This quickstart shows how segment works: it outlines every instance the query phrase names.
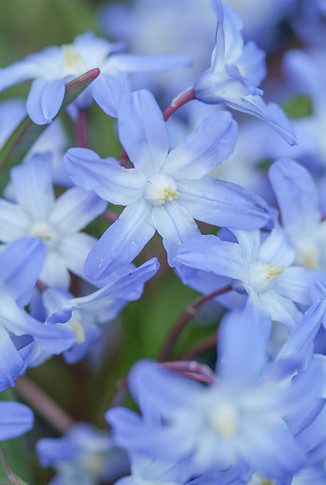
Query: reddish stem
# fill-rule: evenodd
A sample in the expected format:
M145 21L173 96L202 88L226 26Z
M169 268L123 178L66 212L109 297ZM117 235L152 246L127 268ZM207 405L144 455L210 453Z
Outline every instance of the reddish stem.
M181 356L182 359L193 359L211 350L216 348L218 337L217 332L213 332L215 333L201 340L197 343L185 351Z
M119 217L119 215L112 211L109 210L104 213L103 213L101 217L107 221L111 222L112 223L116 221Z
M85 147L85 149L88 145L87 140L87 120L88 110L86 109L79 109L78 113L77 126L77 145L80 147Z
M198 299L187 307L185 311L174 324L170 333L167 338L160 355L160 361L164 361L168 360L168 358L174 346L177 339L184 328L187 324L195 315L197 311L203 304L212 299L223 294L228 292L232 290L232 285L228 285L216 291L202 297Z
M170 105L166 108L163 114L164 120L167 121L173 113L177 110L182 106L188 102L195 99L195 94L194 89L190 88L185 91L184 92L179 94L176 98L174 98Z
M41 280L37 280L35 285L37 289L38 288L41 292L43 292L47 289L47 285L44 284Z
M48 422L58 431L62 434L65 434L75 423L75 421L55 402L42 390L26 376L19 376L15 382L15 389L26 401L30 406L34 409Z
M211 369L207 366L199 363L195 361L169 361L161 364L163 367L193 380L208 384L212 384L214 381L214 375Z

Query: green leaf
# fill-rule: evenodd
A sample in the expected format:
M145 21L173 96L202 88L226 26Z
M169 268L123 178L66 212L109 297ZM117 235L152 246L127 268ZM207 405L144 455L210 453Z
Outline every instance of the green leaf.
M5 468L9 479L12 484L17 485L28 485L28 484L14 473L9 466L6 456L3 450L1 448L1 454L3 462Z
M7 141L0 152L0 172L6 165L6 172L8 175L10 167L11 167L21 162L24 157L35 142L48 125L35 125L27 115ZM100 73L100 69L93 69L73 80L66 85L64 101L59 111L57 116L83 92L88 87L91 82L97 78ZM7 177L4 177L1 181L1 185L4 186L6 182Z
M285 112L290 118L299 119L304 117L311 116L312 112L312 105L311 101L308 97L302 96L297 96L293 98L293 99L283 106Z

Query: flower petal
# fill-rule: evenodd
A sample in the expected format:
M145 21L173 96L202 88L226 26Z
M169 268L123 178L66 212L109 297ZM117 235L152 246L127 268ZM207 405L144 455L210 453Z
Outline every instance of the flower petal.
M191 214L176 201L166 203L162 206L157 206L153 207L152 216L152 222L163 239L163 244L167 252L169 265L173 266L175 262L176 251L184 241L199 234L199 230Z
M51 122L58 112L62 104L65 94L65 78L52 80L46 85L42 93L41 98L41 102L42 110L44 117L47 122Z
M130 84L127 76L120 75L119 78L102 72L101 75L91 84L90 88L95 101L105 113L112 117L116 117L123 94L130 91Z
M44 263L39 277L42 282L47 286L51 287L55 287L64 289L68 289L70 282L70 276L67 267L63 258L57 251L49 250Z
M290 159L282 159L275 162L269 169L269 176L281 211L282 221L285 227L290 227L299 226L301 228L319 221L321 217L319 206L317 190L313 179L309 172L301 165Z
M177 260L181 263L194 268L215 273L218 275L229 277L235 279L244 280L245 268L241 247L238 244L220 240L218 237L211 235L201 235L184 242L177 252Z
M180 202L192 215L196 219L207 223L230 228L253 229L264 226L270 218L269 208L265 201L259 196L253 192L238 185L228 182L220 181L209 177L205 177L200 180L186 180L178 181L178 189L181 194L179 198Z
M119 265L129 263L138 255L145 245L152 237L155 233L155 229L151 222L151 213L152 207L144 201L140 200L134 204L127 206L120 216L117 221L112 224L102 236L91 252L86 260L85 267L85 272L88 277L95 280L104 277L108 268L113 268Z
M46 352L58 354L69 348L75 343L76 339L75 333L68 330L69 329L44 324L36 320L23 310L17 306L11 298L5 296L1 296L0 320L3 326L8 330L18 336L25 335L30 335Z
M114 204L123 205L127 205L136 202L142 195L144 186L146 179L143 173L136 169L126 169L120 166L115 159L111 158L103 160L94 151L83 148L73 148L68 150L64 158L64 167L68 174L74 182L85 190L92 191L99 195L103 199L109 201Z
M67 268L75 274L85 279L84 271L84 267L86 258L95 245L97 241L97 239L87 234L83 233L76 233L63 238L58 249L62 257L66 264Z
M28 213L33 221L40 221L47 218L54 204L55 199L54 194L52 178L51 158L49 154L39 154L34 156L27 162L13 168L11 172L11 179L17 203Z
M149 91L141 90L124 96L119 109L118 126L120 140L134 166L138 169L142 170L148 177L160 170L168 153L169 143L167 128L163 119L162 113L152 94Z
M0 199L0 241L6 243L10 242L24 235L28 231L31 222L24 209L16 204L14 204L3 199Z
M10 386L14 386L14 382L16 378L24 372L26 365L12 341L6 329L1 326L0 327L0 393L6 389ZM2 429L0 426L0 437Z
M204 119L197 130L189 136L186 141L170 152L164 166L164 171L171 174L177 179L181 178L190 179L199 179L215 168L216 166L229 157L235 147L237 139L237 125L229 112L221 111L214 114Z
M90 222L99 215L105 211L107 203L94 194L86 191L77 187L73 187L67 191L57 199L53 210L48 221L52 224L55 225L60 232L65 235L74 233L86 226Z
M6 440L17 437L26 432L32 428L34 419L32 411L26 406L20 403L14 402L0 402L0 440Z
M24 237L13 242L4 249L0 255L0 284L3 291L11 296L15 301L19 300L19 304L25 305L29 302L33 289L42 267L46 252L45 244L39 239L32 237Z

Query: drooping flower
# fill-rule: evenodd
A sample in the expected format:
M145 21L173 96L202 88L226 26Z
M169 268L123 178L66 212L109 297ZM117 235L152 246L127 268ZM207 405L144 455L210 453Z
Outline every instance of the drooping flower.
M252 42L244 43L240 32L242 28L242 21L236 12L232 9L223 5L219 0L212 0L212 5L217 17L218 23L216 37L216 45L212 57L212 66L200 76L194 85L196 99L206 103L213 104L224 103L234 109L239 110L257 117L268 123L272 127L291 145L295 144L295 139L286 116L280 107L274 103L267 105L263 102L262 90L258 88L266 73L264 61L264 52Z

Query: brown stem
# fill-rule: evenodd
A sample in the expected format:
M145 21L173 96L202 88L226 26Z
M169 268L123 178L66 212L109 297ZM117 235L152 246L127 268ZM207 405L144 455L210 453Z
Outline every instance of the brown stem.
M210 384L214 383L214 375L211 369L207 366L198 362L194 361L170 361L160 364L165 368L172 371L177 373L183 376L203 383Z
M197 343L188 349L182 354L180 358L183 359L193 359L211 350L216 348L218 337L217 332L213 332L215 333L201 340Z
M167 121L174 112L182 106L188 102L195 99L195 94L194 89L190 88L185 91L177 96L165 110L163 114L164 120Z
M87 120L88 110L86 109L81 109L78 111L77 128L77 145L80 147L86 147L88 146L87 139Z
M75 421L55 402L42 390L26 376L19 376L15 382L15 388L18 394L24 398L28 404L58 431L62 434L65 434L75 423Z
M228 292L232 290L232 285L228 285L216 291L202 297L198 299L187 307L185 311L174 324L170 333L167 338L160 355L160 361L164 361L168 360L170 354L174 346L177 339L184 328L187 324L195 315L197 311L203 304L212 299L223 294Z
M119 214L116 213L112 211L108 210L102 214L101 217L103 219L107 221L112 223L116 221L119 217Z

